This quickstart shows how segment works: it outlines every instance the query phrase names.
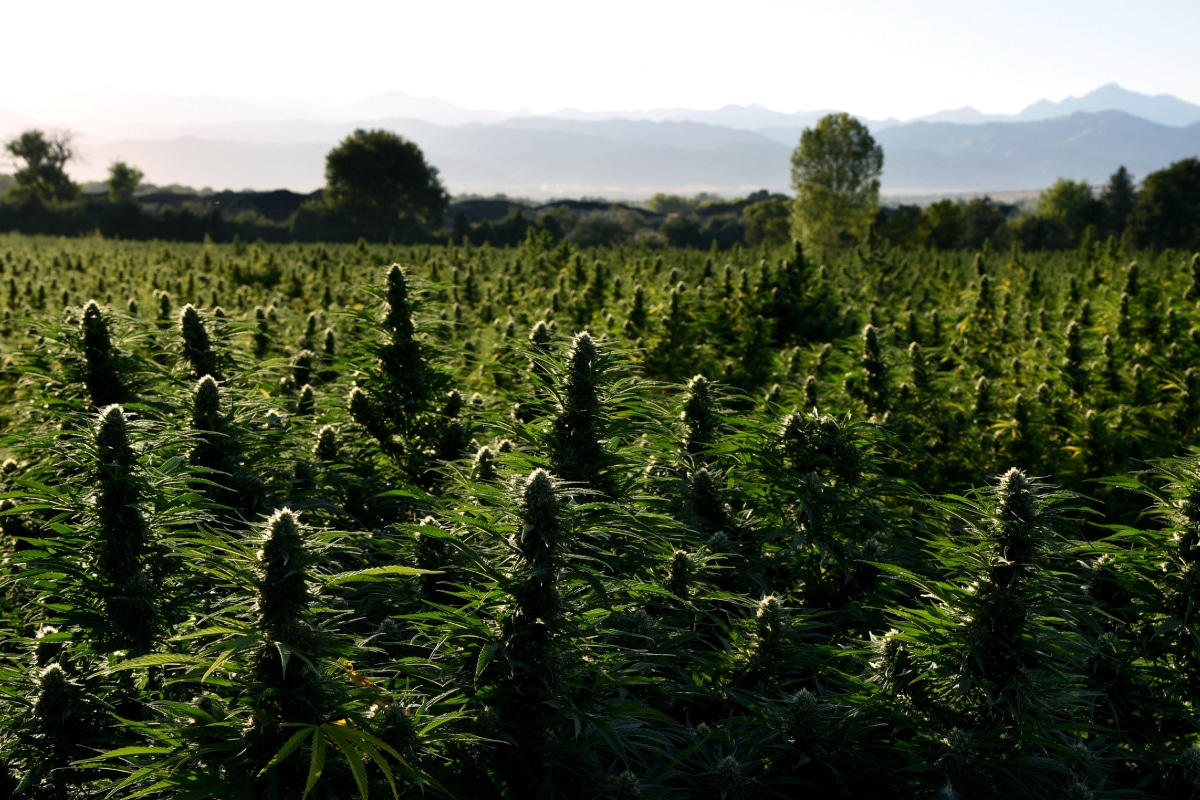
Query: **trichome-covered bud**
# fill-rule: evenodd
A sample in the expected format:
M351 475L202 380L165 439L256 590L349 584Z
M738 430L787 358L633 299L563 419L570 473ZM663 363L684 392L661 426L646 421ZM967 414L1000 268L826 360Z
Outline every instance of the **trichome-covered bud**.
M679 549L673 554L669 566L666 584L666 589L679 598L686 599L688 595L690 584L695 572L695 567L689 554Z
M183 342L183 354L191 366L195 376L200 377L216 374L216 355L212 348L211 341L205 324L196 308L189 303L182 308L180 316L180 326Z
M497 475L495 454L489 446L483 444L477 451L474 457L471 470L473 479L483 483L494 481Z
M365 426L371 426L374 422L374 410L369 398L366 393L361 387L354 386L349 394L348 403L351 416L355 422Z
M595 342L589 332L583 331L575 335L567 354L567 359L570 373L575 376L580 376L577 380L586 375L590 375L594 369L599 356L599 352Z
M918 342L912 341L907 349L912 371L912 381L915 388L921 392L925 392L930 387L930 378L927 360L923 349Z
M313 413L315 404L315 394L311 384L305 383L301 388L297 402L296 413L299 416L308 416Z
M758 638L763 641L774 639L782 630L786 621L786 613L778 598L772 595L766 595L758 604L756 610L755 625Z
M806 377L804 385L805 405L806 408L815 410L819 405L819 382L816 376L810 374Z
M441 412L444 417L453 419L458 417L461 413L464 406L464 400L460 392L456 390L452 390L446 394L445 401Z
M290 509L280 509L265 522L266 537L259 559L258 607L261 621L266 632L283 640L285 632L291 629L309 603L307 567L309 563L309 556L304 547L299 520Z
M195 430L212 432L220 430L222 417L220 389L215 379L210 375L206 375L197 382L194 392L193 401L192 426Z
M65 643L54 638L60 633L59 628L49 625L42 625L35 632L33 651L33 661L35 666L44 667L60 658L65 648Z
M52 663L42 669L36 679L37 691L32 707L33 720L39 738L52 753L70 746L79 733L81 705L84 701L84 688L70 679L59 663Z
M564 532L562 517L562 505L554 479L546 470L540 468L533 471L526 480L522 489L520 514L523 525L518 537L518 549L527 564L537 567L547 567L555 561Z
M314 450L317 457L323 461L328 462L334 462L338 460L339 454L339 444L337 431L333 426L327 425L320 428L317 435L317 442Z
M604 793L600 796L605 800L640 800L645 796L640 779L631 770L625 770L616 775L610 775L607 779Z
M127 419L120 405L110 405L100 411L96 439L100 464L128 468L132 466L135 456L128 437Z
M532 347L539 352L548 352L553 337L550 329L545 321L538 321L533 327L529 335L529 340Z
M113 349L107 323L99 306L94 300L90 300L85 305L81 322L82 332L82 342L86 367L85 381L93 405L98 407L121 401L122 380L115 363Z
M420 745L420 734L416 726L416 722L410 710L400 703L393 702L381 707L372 718L372 726L376 734L394 750L406 759L412 760Z
M600 355L594 339L586 331L575 335L566 357L566 366L560 412L553 424L553 461L555 470L562 479L584 482L610 496L615 492L610 475L602 474L607 456L600 439L604 421L603 407L600 389Z
M148 534L146 522L139 506L142 492L142 481L135 475L136 455L129 439L126 418L120 406L109 406L101 411L96 437L97 453L97 488L95 504L98 524L96 547L96 569L109 587L122 587L140 571L140 562L148 544Z
M397 340L406 339L411 339L415 332L411 317L411 310L408 298L408 288L404 272L399 264L393 264L389 269L386 277L388 310L386 324Z
M311 350L306 349L299 352L292 360L292 378L297 386L303 386L311 381L312 369L317 357Z
M1016 468L1012 468L1000 478L996 492L998 503L997 514L1002 521L1026 524L1033 522L1037 515L1036 497L1024 473Z
M1137 297L1140 287L1140 269L1137 261L1132 261L1129 266L1124 284L1121 292L1131 297Z
M316 329L319 322L319 312L315 311L310 311L306 318L305 330L303 336L303 347L307 349L311 348L313 340L316 334Z
M685 445L689 453L697 453L712 445L718 423L718 412L711 396L709 381L702 375L695 375L687 384L681 417L684 424Z
M89 300L84 306L81 325L85 350L85 354L89 355L93 352L107 356L111 349L111 341L106 322L101 309L95 300Z
M783 393L782 388L779 384L775 383L770 388L764 398L764 408L769 410L781 404L783 400Z
M862 330L862 364L865 382L867 411L871 414L879 414L885 410L887 391L887 369L883 360L877 330L874 325L868 324Z

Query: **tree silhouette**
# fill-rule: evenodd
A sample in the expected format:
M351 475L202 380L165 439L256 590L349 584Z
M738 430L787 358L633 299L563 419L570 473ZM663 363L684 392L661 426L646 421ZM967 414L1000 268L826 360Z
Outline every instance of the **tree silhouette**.
M360 235L377 240L412 240L421 238L428 230L440 228L449 203L449 196L439 178L437 169L427 163L421 150L416 144L390 131L357 129L327 154L326 161L326 182L323 203L338 228L348 235Z
M5 144L5 150L18 166L13 176L14 181L10 192L20 199L39 199L43 201L70 200L78 196L79 188L65 173L65 164L74 157L70 133L48 135L37 129L30 129Z

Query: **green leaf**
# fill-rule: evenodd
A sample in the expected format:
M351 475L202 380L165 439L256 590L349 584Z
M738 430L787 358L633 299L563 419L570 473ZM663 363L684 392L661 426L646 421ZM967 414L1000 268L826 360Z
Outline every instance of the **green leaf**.
M168 790L176 788L175 781L159 781L159 782L131 794L123 795L126 800L133 800L136 798L157 795L164 790Z
M157 653L129 659L99 671L99 674L109 674L121 671L155 666L172 665L197 664L204 663L204 659L179 654L167 653Z
M321 726L334 744L343 755L351 771L358 788L362 800L368 800L368 784L366 772L362 762L362 754L356 746L343 735L344 726L328 723Z
M1173 616L1168 618L1159 625L1155 631L1157 637L1174 630L1180 626L1180 620L1176 617Z
M55 508L54 504L42 503L31 503L14 507L0 512L0 516L9 516L18 515L30 512Z
M475 680L477 683L484 671L500 647L500 643L492 642L483 647L478 658L475 673Z
M314 732L309 772L305 788L301 800L305 798L318 782L324 769L326 747L325 738L321 730Z
M305 738L311 735L319 735L319 728L312 726L304 726L303 728L292 735L276 754L259 773L260 776L264 774L269 770L288 758L301 744Z
M221 634L245 634L247 630L223 626L212 626L172 637L172 641L181 641Z
M336 574L324 580L326 586L335 586L355 582L373 582L389 576L402 575L408 576L438 574L442 574L441 571L420 569L396 565L392 565Z
M232 648L224 651L219 655L207 669L201 678L201 683L203 683L218 669L238 651Z
M129 746L105 752L91 758L82 760L74 763L81 764L93 764L105 760L113 758L121 758L133 755L166 754L173 752L175 748L171 747L136 746Z

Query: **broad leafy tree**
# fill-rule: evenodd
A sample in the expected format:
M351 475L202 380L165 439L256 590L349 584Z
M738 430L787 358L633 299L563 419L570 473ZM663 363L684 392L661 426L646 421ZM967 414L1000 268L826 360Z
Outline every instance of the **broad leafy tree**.
M882 208L875 219L875 233L884 241L893 246L907 248L917 247L921 240L921 227L923 219L923 210L920 206L911 204L902 204L894 208Z
M933 203L926 208L921 225L921 239L930 246L940 250L950 250L959 247L964 236L965 228L963 204L949 199L943 199Z
M392 239L397 241L417 239L430 230L441 228L449 202L448 193L439 178L437 169L427 163L421 150L415 143L389 130L355 130L326 156L324 203L340 227L349 228L346 232L380 240Z
M14 163L13 185L9 191L19 199L38 199L44 201L62 201L74 199L79 193L79 187L69 179L65 171L65 164L74 157L71 134L64 133L48 135L41 130L30 129L5 144L5 150Z
M771 247L780 246L787 243L789 236L789 209L786 200L779 197L770 197L748 205L743 212L745 227L745 239L747 244L755 247L765 244Z
M110 167L107 182L109 200L114 203L125 203L132 202L135 193L144 177L144 173L139 169L130 165L123 161L116 161Z
M1007 247L1009 235L1004 212L988 195L982 197L973 198L962 206L962 221L963 225L962 244L969 249L978 250L988 241L994 246Z
M1039 196L1036 208L1036 215L1050 223L1054 227L1056 245L1062 247L1075 246L1081 241L1085 230L1090 226L1094 229L1098 229L1105 224L1106 210L1103 201L1095 197L1092 189L1086 180L1077 181L1065 178L1061 178Z
M1195 250L1200 249L1200 159L1193 157L1175 163L1167 168L1150 174L1145 179L1143 189L1129 218L1127 232L1136 247L1165 247Z
M793 235L809 246L836 248L866 241L879 205L879 188L884 156L882 150L862 123L845 113L828 114L802 133L799 145L792 154L792 184L796 194L792 215Z

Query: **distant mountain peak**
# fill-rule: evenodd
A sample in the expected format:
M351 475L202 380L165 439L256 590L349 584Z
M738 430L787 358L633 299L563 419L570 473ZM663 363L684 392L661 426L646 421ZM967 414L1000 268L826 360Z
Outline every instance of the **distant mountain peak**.
M1120 111L1155 123L1176 127L1184 127L1200 121L1200 106L1194 105L1168 94L1148 95L1126 89L1115 82L1109 82L1080 97L1070 96L1058 103L1045 99L1040 100L1027 107L1013 119L1020 121L1031 121L1066 116L1078 112L1097 113L1107 111Z

